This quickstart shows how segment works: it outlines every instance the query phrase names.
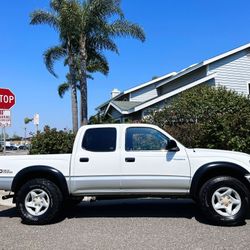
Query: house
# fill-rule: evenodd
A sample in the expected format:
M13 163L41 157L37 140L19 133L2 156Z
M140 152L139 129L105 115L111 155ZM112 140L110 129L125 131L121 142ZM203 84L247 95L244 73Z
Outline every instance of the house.
M250 95L250 43L247 44L197 64L195 64L178 72L173 72L130 89L120 92L116 89L113 90L111 94L111 99L96 108L99 113L113 118L117 122L125 122L128 120L140 120L151 112L152 109L160 109L169 100L181 92L201 84L207 84L213 86L224 86L227 88L246 95Z

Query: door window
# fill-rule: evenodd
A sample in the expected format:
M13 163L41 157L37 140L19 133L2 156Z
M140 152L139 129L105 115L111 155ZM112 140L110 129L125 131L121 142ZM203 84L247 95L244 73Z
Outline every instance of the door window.
M165 150L169 140L165 135L155 129L142 127L130 127L132 128L127 128L126 132L125 147L126 151L138 151L157 150Z
M88 151L97 152L111 152L116 150L116 141L117 133L115 128L92 128L86 130L82 143L82 148Z

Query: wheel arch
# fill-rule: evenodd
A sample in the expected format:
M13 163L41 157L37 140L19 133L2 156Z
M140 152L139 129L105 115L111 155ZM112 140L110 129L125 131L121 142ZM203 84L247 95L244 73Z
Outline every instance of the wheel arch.
M48 166L38 165L40 166L30 166L23 169L18 172L14 178L12 183L11 190L15 193L17 192L22 185L23 184L28 181L35 178L44 178L49 180L55 183L61 191L63 195L64 196L68 196L69 192L67 182L65 176L58 170L52 167Z
M204 165L199 168L195 173L192 179L191 184L190 191L190 195L195 199L197 198L199 191L203 183L212 178L218 176L230 176L238 179L243 182L243 184L248 188L246 189L250 190L250 183L246 180L245 175L249 174L249 172L244 168L237 164L229 162L212 162Z

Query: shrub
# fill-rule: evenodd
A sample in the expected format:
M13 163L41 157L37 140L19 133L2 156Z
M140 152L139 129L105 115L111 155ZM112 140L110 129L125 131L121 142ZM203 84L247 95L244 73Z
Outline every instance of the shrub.
M72 151L75 135L70 131L61 131L63 130L58 131L54 128L51 129L49 126L45 126L43 132L38 132L38 134L32 138L30 154L56 154L71 153Z
M155 124L163 128L188 147L201 147L234 150L250 153L250 99L231 90L229 91L222 87L217 88L206 86L198 86L182 93L172 100L171 105L165 106L165 108L160 111L152 113L144 122Z

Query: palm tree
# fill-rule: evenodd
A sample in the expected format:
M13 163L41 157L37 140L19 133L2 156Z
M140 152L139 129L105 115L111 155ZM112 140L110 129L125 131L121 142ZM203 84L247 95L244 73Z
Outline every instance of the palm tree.
M107 75L109 71L109 66L105 56L100 53L98 53L93 50L89 50L88 53L89 55L87 63L87 78L93 80L93 78L90 74L95 72L99 72L105 75ZM67 57L65 46L62 44L61 46L57 46L49 48L44 54L44 62L49 72L56 77L57 77L57 75L54 70L54 65L55 61L63 57L65 57L65 66L67 63ZM66 79L68 80L58 86L58 93L61 98L63 98L64 94L68 91L70 90L70 74L67 74ZM80 90L79 77L79 72L76 72L76 86L77 90ZM73 55L76 59L74 60L77 61L77 55ZM80 67L78 62L77 68L79 69ZM81 116L80 119L82 116L82 111L81 114L80 112Z
M88 115L87 108L87 64L89 47L99 54L104 50L109 50L118 53L118 49L113 38L130 36L137 39L144 41L145 37L143 30L137 25L126 20L120 6L120 0L90 0L88 1L84 1L82 5L75 1L70 1L74 7L75 16L77 20L73 22L76 26L72 27L73 33L77 33L78 37L78 45L80 65L79 73L80 79L81 105L81 124L86 124Z
M51 0L50 6L53 12L37 11L33 12L31 16L31 24L48 24L56 29L59 33L62 43L64 50L58 50L62 55L67 57L67 63L69 67L69 84L71 88L72 96L72 113L77 115L77 97L76 93L77 85L77 77L79 80L79 85L81 98L80 113L80 118L81 124L86 124L88 116L87 107L87 80L88 62L90 59L94 61L97 58L104 58L102 52L108 50L118 53L118 48L114 41L115 37L124 37L129 36L144 41L145 37L143 30L138 25L128 22L125 18L120 6L120 0L87 0L83 1L73 0ZM76 124L75 118L73 118L73 124ZM54 57L55 60L61 57Z
M65 8L67 5L67 1L63 0L51 0L50 5L52 11L50 12L39 10L35 11L31 13L31 25L43 24L47 24L52 27L56 29L60 36L63 46L56 46L46 51L47 54L51 53L53 56L57 56L53 60L59 59L59 58L67 56L67 58L69 69L69 77L68 79L70 83L71 93L72 118L73 128L73 132L76 133L78 129L78 109L77 96L76 81L76 77L75 73L76 71L74 59L74 45L72 39L67 31L66 27L60 13L61 8ZM57 51L57 53L54 52ZM53 64L52 67L53 69Z

